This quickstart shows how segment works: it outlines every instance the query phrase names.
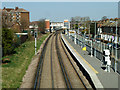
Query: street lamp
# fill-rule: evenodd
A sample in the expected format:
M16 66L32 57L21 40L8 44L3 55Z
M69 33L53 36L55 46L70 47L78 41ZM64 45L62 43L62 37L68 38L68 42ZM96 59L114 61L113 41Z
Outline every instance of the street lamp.
M113 44L112 45L112 57L113 55ZM111 31L113 34L113 28L111 26ZM112 43L113 43L113 40L112 41L111 39ZM113 37L112 35L112 40L113 38Z
M116 20L115 22L116 26L115 24L116 28L116 37L115 44L116 42L115 47L116 47L115 50L115 62L114 69L115 67L115 72L117 72L117 63L118 59L117 54L118 56L117 49L118 37L117 32L118 28L117 30L118 21ZM112 47L112 57L113 55L113 45ZM112 33L113 31L113 29L111 28ZM113 37L112 38L113 40ZM112 42L113 44L113 41Z
M79 33L79 22L78 24L78 35Z
M95 43L96 41L96 21L95 24L95 38L94 36L95 39ZM95 47L95 51L94 54L95 52L94 56L96 57L96 45Z
M115 66L115 72L117 72L117 59L118 61L117 56L117 25L118 23L116 19L116 53Z

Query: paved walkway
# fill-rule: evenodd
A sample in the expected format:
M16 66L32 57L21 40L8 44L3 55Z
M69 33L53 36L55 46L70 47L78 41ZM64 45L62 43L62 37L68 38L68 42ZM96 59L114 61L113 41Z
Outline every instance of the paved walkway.
M92 69L95 73L100 81L104 88L118 88L118 79L120 76L120 75L119 75L116 73L111 69L111 72L110 73L103 70L101 67L102 62L98 59L94 57L90 57L90 55L88 55L88 52L82 51L81 47L79 45L75 44L74 43L71 39L67 38L69 37L65 35L63 35L66 41L67 40L70 46L71 45L80 55L85 61L85 63L86 61L88 65L91 69L92 67Z

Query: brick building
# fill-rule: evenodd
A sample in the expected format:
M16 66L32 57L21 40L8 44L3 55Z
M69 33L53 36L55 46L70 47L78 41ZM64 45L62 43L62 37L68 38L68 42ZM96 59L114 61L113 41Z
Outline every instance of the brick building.
M28 30L29 28L29 11L26 10L22 8L15 7L15 9L11 8L5 8L5 6L2 10L2 16L3 24L7 26L7 28L11 28L15 30L15 32L22 32L24 30Z
M50 30L50 20L46 19L45 22L46 26L46 30Z

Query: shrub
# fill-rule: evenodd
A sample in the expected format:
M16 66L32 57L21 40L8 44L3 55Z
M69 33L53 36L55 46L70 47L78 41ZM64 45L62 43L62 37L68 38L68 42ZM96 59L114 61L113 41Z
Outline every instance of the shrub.
M20 38L15 34L14 33L13 44L14 49L15 48L19 46L20 46L21 42Z
M3 50L2 48L3 56L6 55L8 55L12 53L14 49L13 44L14 44L13 39L14 41L14 32L10 29L3 28L2 31L2 46Z
M31 40L32 36L29 30L28 32L28 38L27 39L28 41Z

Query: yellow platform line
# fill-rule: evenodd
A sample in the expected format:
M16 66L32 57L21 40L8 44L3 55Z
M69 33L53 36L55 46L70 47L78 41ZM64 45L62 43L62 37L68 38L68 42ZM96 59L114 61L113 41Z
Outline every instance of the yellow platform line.
M68 41L64 38L65 40L68 44L77 54L78 55L79 55L82 60L93 70L97 75L98 73L99 72L95 70L84 58L72 47ZM64 37L64 36L63 35L63 37Z

